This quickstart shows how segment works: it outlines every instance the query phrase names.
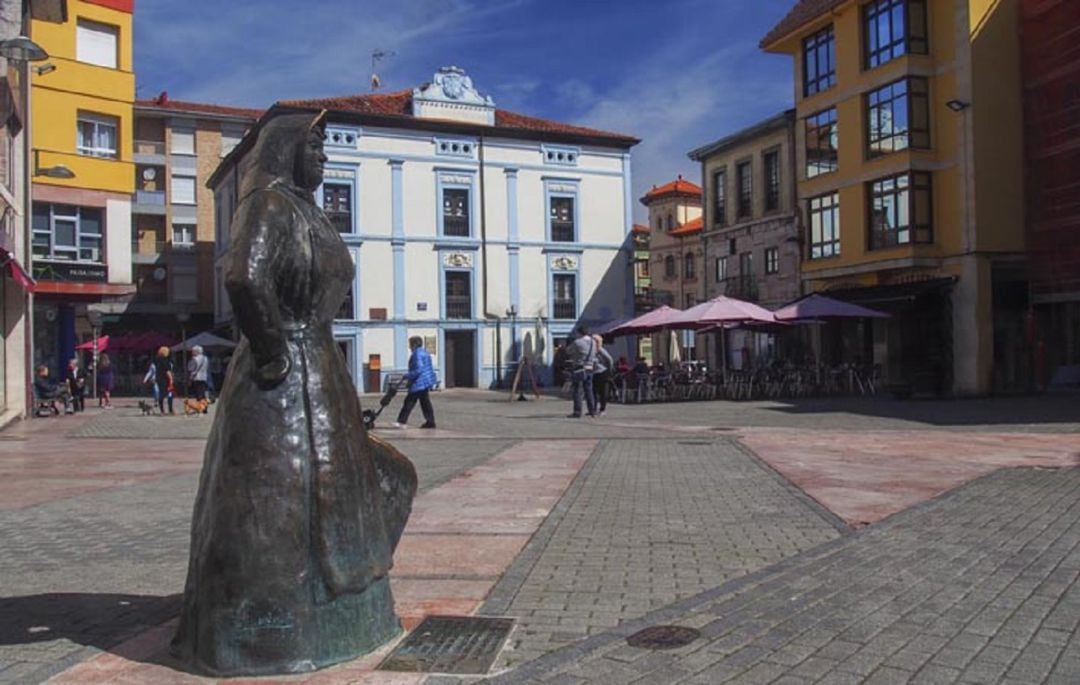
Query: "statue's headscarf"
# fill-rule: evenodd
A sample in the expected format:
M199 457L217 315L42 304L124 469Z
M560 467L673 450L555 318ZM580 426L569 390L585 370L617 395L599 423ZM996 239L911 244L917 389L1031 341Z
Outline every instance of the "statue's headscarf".
M241 166L240 199L247 197L252 192L275 185L282 185L297 192L310 192L300 190L295 179L297 168L298 154L306 142L310 129L325 126L325 111L317 113L301 113L277 114L263 124L253 148L245 158Z

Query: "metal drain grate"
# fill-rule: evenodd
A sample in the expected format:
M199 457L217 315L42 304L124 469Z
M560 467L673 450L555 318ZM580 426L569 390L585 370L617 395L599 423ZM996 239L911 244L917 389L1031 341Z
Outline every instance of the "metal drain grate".
M678 648L689 644L700 637L700 631L689 627L669 625L658 625L644 629L626 638L628 645L632 647L657 650Z
M413 672L459 674L485 674L490 668L513 626L514 620L509 618L442 616L429 616L379 665L378 670Z

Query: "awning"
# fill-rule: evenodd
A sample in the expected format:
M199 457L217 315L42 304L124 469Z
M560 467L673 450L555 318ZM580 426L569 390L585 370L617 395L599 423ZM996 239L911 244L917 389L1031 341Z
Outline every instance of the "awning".
M957 279L953 277L941 277L903 283L830 290L821 293L835 299L855 303L884 305L890 303L912 302L918 297L926 295L945 292L954 285Z
M44 281L36 282L35 292L39 294L60 294L76 296L116 296L134 294L137 289L134 285L85 282L51 281Z
M34 292L37 285L35 281L12 254L5 249L0 248L0 258L8 274L27 292Z

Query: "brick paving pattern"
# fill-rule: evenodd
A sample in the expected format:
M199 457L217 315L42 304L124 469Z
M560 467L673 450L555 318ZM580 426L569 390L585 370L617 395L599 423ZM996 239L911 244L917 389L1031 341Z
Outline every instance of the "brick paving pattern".
M1002 470L971 483L950 494L749 576L676 604L490 680L494 683L785 683L1077 683L1080 676L1080 469L1024 469ZM660 652L629 647L623 638L647 625L670 623L701 629L702 638L683 648Z
M509 570L507 578L519 577L514 588L499 587L481 613L518 617L520 623L500 661L502 667L518 664L647 612L761 568L839 536L833 517L814 505L729 440L608 441L580 475L558 520L553 517L550 535L537 535L522 558L530 568Z

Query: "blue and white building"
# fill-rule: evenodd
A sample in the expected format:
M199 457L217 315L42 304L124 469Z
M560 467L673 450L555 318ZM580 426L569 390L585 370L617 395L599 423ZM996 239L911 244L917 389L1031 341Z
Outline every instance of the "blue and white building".
M358 266L353 289L335 324L335 332L361 391L375 392L376 370L382 387L387 375L402 372L407 366L409 336L423 336L444 387L491 387L510 376L523 355L549 378L555 346L580 322L594 326L633 315L633 262L630 154L637 138L517 114L497 108L491 97L481 95L461 68L440 68L431 82L409 91L277 103L267 112L327 110L326 175L316 197L341 233ZM258 132L258 125L222 163L208 183L216 197L218 257L216 319L222 325L232 317L222 283L220 262L228 245L229 221L236 206L237 168Z

